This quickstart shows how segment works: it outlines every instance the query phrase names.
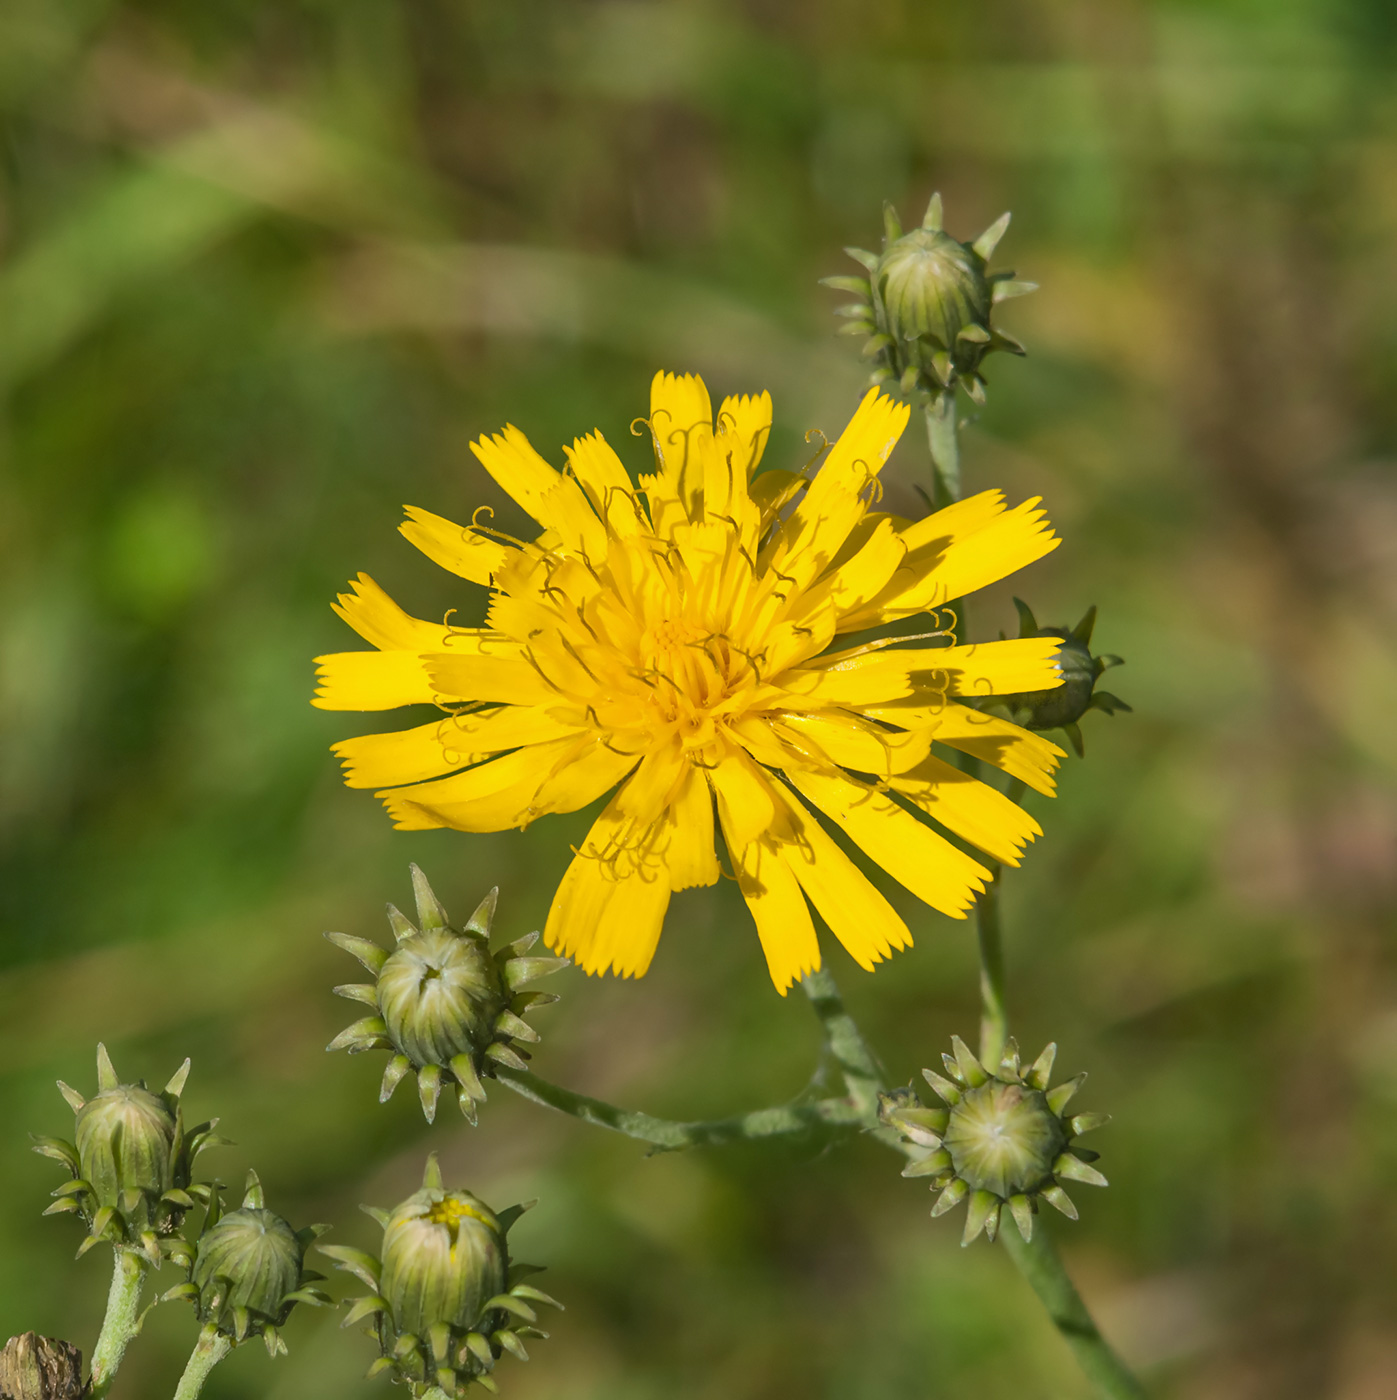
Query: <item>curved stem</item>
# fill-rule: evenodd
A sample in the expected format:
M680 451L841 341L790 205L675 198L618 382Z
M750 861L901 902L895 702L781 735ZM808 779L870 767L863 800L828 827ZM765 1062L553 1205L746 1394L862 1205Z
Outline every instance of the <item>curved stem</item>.
M214 1366L227 1355L231 1348L231 1341L211 1325L205 1325L190 1356L175 1393L174 1400L195 1400Z
M1051 1319L1072 1350L1081 1369L1104 1400L1145 1400L1146 1391L1102 1336L1065 1269L1053 1243L1040 1221L1034 1229L1031 1242L1025 1243L1015 1228L1004 1228L999 1237L1021 1274L1033 1289Z
M883 1077L875 1056L852 1017L846 1010L840 993L828 969L822 967L806 976L800 984L822 1024L827 1048L841 1070L850 1102L865 1115L876 1115L878 1093L883 1087Z
M871 1126L868 1110L847 1099L823 1099L811 1103L781 1105L723 1119L685 1122L660 1118L640 1111L627 1110L553 1084L532 1073L496 1065L495 1078L521 1096L591 1124L618 1132L664 1151L731 1142L802 1136L815 1132L850 1131Z
M91 1374L89 1394L92 1400L102 1400L107 1394L129 1343L139 1331L141 1319L140 1302L146 1268L139 1256L128 1250L116 1248L113 1274L103 1324L92 1354Z

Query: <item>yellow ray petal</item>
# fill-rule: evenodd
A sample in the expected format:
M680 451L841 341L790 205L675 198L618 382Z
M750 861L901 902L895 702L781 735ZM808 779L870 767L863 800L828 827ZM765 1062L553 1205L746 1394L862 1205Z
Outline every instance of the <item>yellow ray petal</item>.
M743 847L771 828L779 813L778 799L767 776L744 752L734 750L709 773L724 831L730 842Z
M670 894L668 871L652 857L655 829L636 832L614 798L593 826L560 883L551 906L544 934L546 944L556 952L573 957L585 972L601 974L611 969L624 976L640 976L647 970L657 944Z
M453 776L378 793L399 829L427 829L444 826L466 831L495 831L525 825L543 814L576 810L596 799L622 779L635 764L635 758L618 755L592 739L580 741L571 738L523 748Z
M664 818L665 859L671 886L676 891L693 887L710 886L718 880L720 872L714 846L713 796L703 772L691 766Z
M904 772L920 763L930 752L933 731L929 727L921 732L894 732L839 710L819 714L787 714L771 722L775 731L795 745L805 749L817 766L832 764L852 770L884 776Z
M616 810L614 798L594 823L555 892L544 931L544 939L548 947L559 954L572 957L588 972L605 970L611 959L598 966L592 956L606 906L616 883L614 868L615 847L629 823Z
M1023 846L1042 833L1036 820L1002 793L932 755L911 772L889 779L887 784L946 827L998 860L1016 867Z
M510 547L470 528L462 526L417 507L404 506L408 518L399 527L399 532L429 558L447 570L476 583L488 586L494 573L505 563L511 552Z
M671 893L667 870L661 869L650 879L637 874L615 883L603 916L604 944L600 938L595 946L594 961L600 963L602 956L606 957L610 970L620 977L640 977L646 973L658 944ZM595 967L598 972L607 971L607 965Z
M782 531L763 554L762 563L793 577L799 587L806 587L827 568L869 506L877 476L906 425L910 409L871 389L815 476L813 482Z
M794 669L781 677L781 684L794 693L846 705L865 707L915 694L982 696L1055 688L1063 682L1056 661L1060 643L1056 638L1027 638L942 648L894 648L856 651L818 659L808 667Z
M981 589L1036 561L1056 549L1062 541L1054 533L1044 511L1037 509L1041 498L1036 497L1025 501L975 533L950 545L927 578L926 605L937 606Z
M397 651L360 651L323 655L316 658L318 688L312 702L315 707L328 710L375 711L422 703L435 704L439 695L431 682L423 658L413 653Z
M563 448L572 470L596 512L618 537L632 536L650 527L635 494L635 490L624 465L600 432L596 431L575 441L571 449Z
M924 670L915 671L912 678L915 685L937 691L941 689L941 676L949 677L949 694L968 696L995 695L1056 688L1063 683L1057 659L1060 644L1056 638L1013 639L931 650L925 653Z
M743 898L754 920L773 983L783 997L793 983L821 966L819 946L809 908L793 871L783 858L777 842L790 837L790 827L783 819L779 827L750 837L747 827L734 824L732 808L720 800L719 809L725 840Z
M906 547L890 519L886 517L877 523L864 543L849 560L820 579L804 593L790 613L792 620L799 622L829 602L840 616L856 611L881 592L898 570L906 555ZM847 630L840 622L838 630Z
M412 729L354 737L335 744L333 750L344 764L347 787L373 789L418 782L477 763L497 752L575 735L580 727L574 723L560 720L538 708L514 706L464 715L447 715Z
M470 702L487 701L524 705L558 703L559 691L544 680L538 669L523 656L518 644L510 643L498 647L487 653L468 655L435 654L425 658L429 676L438 693Z
M740 469L743 482L750 482L764 452L772 424L772 403L768 391L754 396L729 396L723 400L715 421L720 449L733 452L734 464Z
M778 781L773 783L784 801L794 838L778 845L779 853L836 937L859 965L869 970L893 951L911 946L911 934L893 908L788 788Z
M952 701L940 706L867 708L864 712L872 718L915 731L925 728L934 730L934 740L971 755L998 768L1049 797L1055 793L1054 773L1066 752L1042 736L1000 718Z
M362 573L351 583L349 592L339 594L333 610L363 638L382 650L399 650L417 653L437 651L451 644L452 635L460 638L460 646L472 646L482 635L481 629L453 629L412 617L403 610L366 574Z
M760 527L763 532L769 527L778 513L809 485L808 479L800 474L781 469L770 469L757 475L749 486L749 496L760 512Z
M887 795L842 774L793 769L788 776L798 790L833 821L878 864L925 903L954 918L963 918L991 877L989 871L917 819Z
M1003 490L991 489L963 499L903 527L902 534L911 556L920 557L923 551L930 550L939 555L950 544L982 529L1006 510Z
M507 425L501 434L486 436L471 444L471 450L501 488L547 530L555 530L564 549L599 557L605 548L605 531L577 482L559 473L535 451L524 434L513 425Z
M618 797L618 810L638 826L648 827L662 815L690 768L677 740L644 754L636 770Z
M858 630L945 605L1001 579L1052 552L1060 544L1035 497L1006 512L999 492L983 493L1001 500L947 521L955 506L936 514L901 533L910 550L906 562L881 593L840 620L842 631Z
M650 426L664 492L680 501L688 520L702 520L702 500L706 472L717 458L713 445L713 423L711 403L704 381L696 375L676 375L660 372L655 375L651 385Z

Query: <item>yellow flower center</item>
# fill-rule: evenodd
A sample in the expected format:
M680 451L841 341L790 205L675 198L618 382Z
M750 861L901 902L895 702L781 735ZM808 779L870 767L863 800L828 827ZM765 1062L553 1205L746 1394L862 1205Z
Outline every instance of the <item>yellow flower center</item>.
M673 730L686 750L698 750L714 742L717 730L712 710L732 696L744 677L750 682L752 674L725 634L716 634L689 618L662 618L649 626L641 638L638 660L639 674L652 690L648 700L652 730Z

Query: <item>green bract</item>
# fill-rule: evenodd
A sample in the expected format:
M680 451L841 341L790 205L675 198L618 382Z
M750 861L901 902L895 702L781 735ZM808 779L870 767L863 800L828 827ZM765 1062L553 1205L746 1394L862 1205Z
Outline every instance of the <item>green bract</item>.
M1021 343L992 325L992 311L997 302L1035 290L1035 284L1015 280L1013 271L988 272L987 263L1008 225L1010 216L1006 213L971 243L961 243L943 230L941 196L932 196L921 226L904 235L897 213L890 204L885 205L885 238L881 255L854 248L845 250L869 272L866 278L837 276L822 279L825 285L853 293L860 299L837 310L848 321L843 332L865 337L864 354L874 362L873 383L895 381L904 395L939 396L961 384L978 403L985 399L981 362L994 349L1024 354Z
M1032 730L1063 729L1079 758L1085 751L1078 721L1093 708L1107 714L1132 711L1130 706L1111 693L1096 689L1098 680L1107 669L1124 664L1122 657L1112 655L1094 656L1089 648L1098 610L1091 606L1074 627L1039 627L1031 609L1022 599L1014 598L1020 621L1020 637L1058 637L1062 642L1058 660L1064 684L1052 690L1008 694L978 703L981 709L1005 716L1012 722Z
M492 889L460 931L455 930L419 867L411 866L419 929L391 904L387 914L398 944L392 953L365 939L332 932L325 936L358 959L375 977L375 983L336 986L336 994L374 1006L376 1014L354 1023L332 1041L328 1049L388 1049L394 1052L381 1082L380 1101L385 1103L405 1075L415 1071L424 1115L433 1121L443 1082L456 1082L459 1107L471 1123L476 1122L476 1105L487 1097L481 1082L499 1065L524 1070L527 1054L517 1043L536 1043L541 1037L522 1017L529 1008L558 1000L554 994L520 991L526 984L569 964L567 959L524 956L540 936L533 932L492 953L488 940L498 892Z
M374 1292L354 1303L343 1325L367 1320L382 1354L369 1370L370 1377L388 1371L414 1387L436 1385L452 1397L473 1382L496 1391L491 1372L503 1352L528 1360L521 1338L548 1335L537 1328L533 1302L562 1306L521 1280L538 1270L530 1265L510 1264L506 1238L509 1227L528 1206L514 1206L498 1215L469 1191L445 1189L435 1155L428 1158L422 1188L389 1213L365 1208L385 1229L380 1257L343 1246L320 1247L339 1267L361 1278Z
M188 1282L166 1292L164 1299L186 1298L193 1302L200 1319L238 1345L253 1332L260 1332L271 1356L287 1350L278 1330L297 1303L329 1304L328 1296L310 1285L324 1276L303 1269L305 1250L328 1226L313 1225L296 1232L280 1215L266 1209L263 1190L255 1172L249 1172L241 1208L222 1215L217 1193L212 1197L203 1229L191 1254L187 1245L171 1252L188 1269Z
M75 1113L75 1141L36 1136L34 1150L65 1163L73 1178L53 1193L57 1198L45 1213L78 1213L87 1223L90 1231L79 1251L80 1256L104 1238L118 1247L135 1249L157 1267L188 1209L197 1202L209 1203L213 1188L192 1182L193 1162L205 1147L223 1142L213 1132L216 1119L185 1131L179 1101L190 1067L187 1059L162 1091L154 1094L143 1082L121 1083L104 1046L97 1046L98 1093L89 1100L61 1081L58 1087Z
M992 1240L997 1233L1002 1208L1007 1205L1025 1242L1030 1239L1040 1198L1075 1220L1078 1212L1060 1183L1064 1180L1105 1187L1107 1179L1091 1165L1099 1154L1072 1146L1073 1138L1103 1125L1109 1118L1101 1114L1063 1115L1067 1104L1085 1079L1085 1073L1050 1090L1049 1081L1057 1047L1050 1044L1028 1069L1022 1069L1016 1044L1010 1040L998 1068L992 1075L959 1037L952 1037L953 1054L941 1057L949 1079L927 1069L922 1073L947 1108L925 1108L910 1087L880 1095L880 1118L926 1154L910 1162L903 1176L932 1176L932 1186L942 1191L931 1212L936 1217L968 1198L969 1208L962 1242L967 1245L983 1230Z

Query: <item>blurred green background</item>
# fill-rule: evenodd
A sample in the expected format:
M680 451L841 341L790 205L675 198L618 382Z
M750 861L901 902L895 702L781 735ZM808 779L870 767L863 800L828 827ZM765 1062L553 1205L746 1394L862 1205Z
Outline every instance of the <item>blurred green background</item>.
M495 1205L541 1197L514 1237L569 1308L529 1363L501 1375L512 1399L1084 1397L1067 1353L998 1249L968 1249L882 1149L706 1151L662 1158L494 1091L480 1129L373 1102L380 1065L322 1051L354 1009L328 993L353 970L320 931L386 936L383 901L406 902L411 859L461 914L494 882L510 936L539 925L587 813L496 836L394 833L371 796L342 788L327 744L398 720L313 712L310 656L357 645L327 603L362 568L419 615L479 618L484 592L438 572L394 533L403 501L463 520L482 501L506 508L465 445L512 420L546 452L597 426L639 467L648 449L626 434L657 367L700 370L717 393L770 387L779 425L766 461L790 464L808 427L841 428L863 374L816 278L854 270L841 245L874 243L884 196L914 220L937 187L961 238L1014 209L999 261L1044 287L1003 314L1032 356L990 362L991 400L966 438L968 486L1044 495L1065 547L975 606L980 635L1013 628L1012 590L1055 623L1100 603L1099 646L1129 658L1110 683L1137 713L1087 721L1088 759L1065 763L1058 801L1032 800L1047 832L1006 889L1013 1016L1026 1047L1057 1038L1064 1073L1092 1072L1082 1106L1116 1114L1097 1142L1113 1184L1056 1234L1105 1329L1168 1397L1372 1400L1397 1394L1397 985L1390 929L1397 896L1397 483L1397 13L1388 0L882 0L4 0L0 20L0 1090L3 1094L0 1335L31 1327L92 1345L107 1281L102 1251L73 1263L74 1222L38 1218L58 1169L27 1151L26 1133L70 1126L55 1077L91 1091L99 1036L124 1074L160 1080L192 1054L188 1110L223 1117L225 1181L256 1163L274 1206L372 1245L358 1202L390 1204L416 1184L427 1149ZM638 985L561 974L536 1068L567 1085L675 1117L718 1114L788 1098L806 1083L818 1041L804 998L775 996L732 885L678 897L652 973ZM912 909L918 946L868 976L830 947L831 965L897 1081L976 1023L971 929ZM212 1400L367 1397L368 1340L302 1308L284 1361L245 1347L214 1373ZM194 1334L190 1315L160 1308L117 1382L123 1400L169 1393ZM914 424L888 472L891 503L915 514L928 463Z

